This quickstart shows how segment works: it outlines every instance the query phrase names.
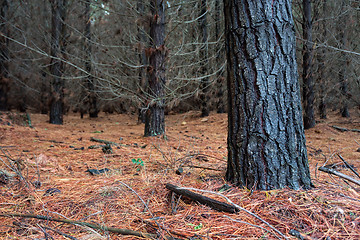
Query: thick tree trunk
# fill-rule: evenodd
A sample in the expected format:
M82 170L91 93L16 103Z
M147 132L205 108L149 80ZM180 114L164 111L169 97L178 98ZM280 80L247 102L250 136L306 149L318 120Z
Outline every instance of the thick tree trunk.
M311 0L303 0L303 36L304 40L303 49L303 72L302 76L303 80L303 91L304 113L304 128L307 129L311 128L315 126L314 105L314 86L312 72L313 47L312 40L312 23L311 4Z
M201 91L200 94L201 106L202 104L201 113L201 117L204 117L209 115L209 105L208 107L209 98L207 94L208 91L209 79L208 77L204 77L208 74L208 68L207 70L208 62L208 43L207 45L208 40L207 19L207 1L205 0L199 0L201 1L200 8L200 15L199 20L201 32L201 47L199 52L201 64L200 71L202 78L200 86Z
M228 97L229 106L228 123L228 163L226 175L226 179L237 185L253 189L267 190L288 187L295 189L303 188L307 189L311 187L311 182L309 170L302 117L301 103L295 55L295 37L290 0L270 1L242 0L225 0L224 5L226 37Z
M149 56L149 66L147 70L148 80L148 93L151 98L148 104L148 109L146 113L145 127L144 136L154 136L166 133L165 132L165 122L164 113L165 103L164 99L165 73L165 59L167 52L164 41L165 29L165 3L161 0L151 0L150 6L151 6L152 19L150 25L150 30L151 46L148 50Z
M9 110L8 101L9 82L8 75L8 67L9 53L8 49L9 41L8 39L2 36L0 38L0 110L3 111ZM8 20L8 11L9 5L8 0L1 0L0 3L0 32L5 35L7 36L9 35Z
M50 110L50 123L55 124L62 124L63 120L64 82L62 78L63 70L63 64L60 59L64 53L64 32L65 24L64 26L66 0L50 0L51 4L52 14L52 23L51 46L51 54L52 58L51 60L50 71L53 77Z
M95 90L95 85L94 81L95 81L91 73L92 69L92 58L91 35L91 0L87 0L86 2L85 0L85 9L84 13L85 21L85 29L84 33L85 37L84 51L86 55L85 65L85 69L88 74L86 81L87 85L88 93L87 99L89 106L88 104L89 117L92 118L97 118L98 116L99 108L98 110L97 98Z

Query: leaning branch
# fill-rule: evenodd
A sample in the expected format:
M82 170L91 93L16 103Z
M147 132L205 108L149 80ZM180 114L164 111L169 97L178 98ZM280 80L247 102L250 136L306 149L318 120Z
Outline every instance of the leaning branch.
M344 163L356 176L360 178L360 176L352 166L348 163L347 164L347 160L346 162L345 159L339 154L337 154L338 156Z
M319 170L327 173L332 174L345 179L356 184L360 186L360 181L357 180L349 176L339 172L335 170L324 167L319 167Z

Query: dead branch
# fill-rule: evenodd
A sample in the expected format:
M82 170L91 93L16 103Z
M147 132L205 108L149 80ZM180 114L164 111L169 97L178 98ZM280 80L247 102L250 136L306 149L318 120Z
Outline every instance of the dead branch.
M235 207L226 203L215 200L207 197L176 186L168 183L167 185L166 183L166 188L180 195L182 195L200 203L208 206L216 210L221 211L232 213L238 212L240 210Z
M42 220L59 222L89 227L95 229L116 233L124 235L131 235L144 238L152 238L157 239L158 236L155 234L146 233L137 231L135 231L128 229L123 229L105 226L106 225L93 224L91 223L72 220L66 219L61 219L55 218L39 215L28 214L10 213L0 213L0 217L16 217L29 218L33 218ZM177 238L170 237L166 237L166 239L175 239Z
M190 166L182 166L184 167L195 168L207 170L218 171L225 171L222 169L218 169L207 167L192 165L188 165Z
M330 127L334 127L333 128L342 132L346 131L359 132L360 132L360 129L349 129L333 125Z
M360 178L360 176L356 171L351 165L346 162L348 161L345 161L343 157L339 154L337 154L338 156L344 163L356 176Z
M335 170L324 167L319 167L318 169L321 171L331 174L332 174L345 179L358 185L360 185L360 181L357 180L351 177L339 172Z
M106 140L94 138L92 137L91 136L90 141L92 141L106 144L107 145L114 145L116 146L120 144L117 144L117 143Z

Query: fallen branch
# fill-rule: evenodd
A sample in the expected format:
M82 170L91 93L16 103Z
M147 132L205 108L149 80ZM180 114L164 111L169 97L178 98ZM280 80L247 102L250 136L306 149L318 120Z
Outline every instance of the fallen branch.
M207 170L218 171L225 171L222 169L218 169L207 167L192 165L188 165L190 166L182 166L184 167L195 168Z
M359 132L360 132L360 129L349 129L333 125L330 127L334 127L333 128L342 132L346 131Z
M101 139L97 139L92 137L91 136L90 141L92 141L106 144L107 145L116 145L114 146L120 145L114 142L109 141Z
M166 183L166 188L176 193L177 194L187 197L202 204L206 205L216 210L221 211L232 213L238 212L240 210L235 207L229 204L215 200L210 198L190 191L176 186L168 183L167 185Z
M345 161L343 157L339 154L337 154L338 156L344 163L356 176L360 178L360 176L356 171L351 165L346 162L348 161Z
M335 170L324 167L319 167L318 169L321 171L331 174L332 174L345 179L358 185L360 185L360 181L357 180L351 177L339 172Z
M0 213L0 217L16 217L29 218L33 218L42 220L59 222L89 227L95 229L97 229L114 233L116 233L124 235L131 235L144 238L152 238L156 239L159 237L155 234L153 234L136 231L131 230L127 229L123 229L111 227L108 227L104 225L94 224L86 222L77 221L66 219L61 219L55 218L39 215L28 214L10 213ZM166 239L174 239L176 238L170 237L166 237Z

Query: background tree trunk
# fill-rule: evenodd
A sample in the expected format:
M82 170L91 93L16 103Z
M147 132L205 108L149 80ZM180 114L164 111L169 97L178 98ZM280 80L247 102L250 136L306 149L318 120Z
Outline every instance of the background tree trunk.
M224 74L224 70L221 70L219 74L217 76L216 86L217 86L216 92L217 100L217 113L224 113L226 112L225 105L225 101L223 100L224 94L224 90L225 80L223 76ZM220 14L220 0L215 0L215 37L216 41L220 41L222 43L222 39L219 39L221 31L220 25L221 21ZM216 58L215 62L218 67L223 63L220 61L224 61L223 56L223 44L219 44L217 45L220 46L220 49L216 49L217 53L216 54Z
M165 133L165 122L164 111L165 107L164 94L164 88L166 80L165 77L165 59L167 52L164 41L165 29L165 3L161 0L151 0L150 6L151 8L152 17L150 25L150 31L151 45L148 50L149 54L149 66L147 70L148 78L148 93L151 98L148 104L148 109L146 113L145 128L144 136L154 136Z
M93 77L91 72L92 70L92 59L91 26L91 0L87 0L86 2L85 0L85 9L84 13L85 21L85 29L84 33L85 37L85 46L84 44L86 57L85 58L85 69L88 74L86 82L87 83L89 108L88 109L90 118L97 118L98 116L99 109L98 108L96 91L95 90L95 82L94 84L95 79Z
M149 65L148 64L147 58L145 52L145 45L146 47L148 40L148 36L147 38L145 27L140 24L139 23L138 32L138 41L139 61L140 65L145 66ZM139 70L138 94L143 97L145 92L146 94L147 87L146 76L145 67L140 67ZM140 101L138 109L138 123L145 123L145 111L146 107L143 101ZM142 20L145 16L145 5L142 0L138 0L137 3L137 9Z
M346 53L341 53L339 77L340 84L341 98L341 105L340 112L342 117L350 117L350 115L348 107L349 91L348 86L348 80L349 62L350 64L348 57ZM348 42L347 35L347 28L342 25L339 26L341 48L343 49L347 49ZM341 9L346 12L346 2L347 1L343 0ZM346 16L346 18L341 18L345 21L343 22L349 22L348 17L350 16Z
M322 50L319 57L318 56L319 68L319 78L318 83L320 87L319 88L319 111L320 119L326 119L327 117L327 111L326 96L325 98L326 93L325 88L326 88L325 83L326 74L324 73L326 72L325 61L327 51L325 47L322 47ZM323 32L322 33L322 42L326 42L327 40L327 22L324 18L322 21L321 28ZM327 13L327 0L323 0L322 12L324 17L324 13Z
M208 107L209 98L207 94L209 85L209 78L204 76L208 75L208 68L207 70L208 62L208 40L207 17L207 1L205 0L199 0L201 1L200 8L200 18L199 18L201 33L201 47L199 52L201 64L200 70L202 77L200 88L201 89L200 98L202 107L201 110L201 117L204 117L209 115L209 105Z
M312 72L313 49L312 36L312 23L311 4L311 0L303 0L303 36L304 40L303 47L303 72L302 76L303 80L303 91L304 113L304 128L307 129L311 128L315 126L314 105L314 86Z
M10 83L8 77L9 65L8 67L9 53L9 49L8 51L9 44L9 40L1 35L0 40L0 110L3 111L9 110L8 101L8 95L9 85ZM8 18L8 14L9 4L8 0L1 0L0 3L0 32L5 35L9 37Z
M295 37L290 0L270 1L240 0L225 0L224 3L228 82L229 115L228 120L228 161L226 179L237 185L253 189L267 190L288 187L295 189L303 188L307 189L311 187L311 182L309 170L302 117L301 103L295 55Z
M52 57L50 67L50 72L53 76L52 89L50 111L50 123L55 124L63 124L64 96L64 80L62 79L63 69L63 62L58 58L62 58L64 53L64 32L65 24L64 26L65 16L66 0L50 0L52 12L52 23L51 46L51 55Z

